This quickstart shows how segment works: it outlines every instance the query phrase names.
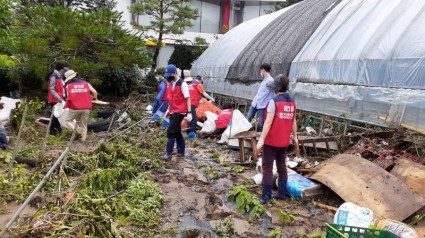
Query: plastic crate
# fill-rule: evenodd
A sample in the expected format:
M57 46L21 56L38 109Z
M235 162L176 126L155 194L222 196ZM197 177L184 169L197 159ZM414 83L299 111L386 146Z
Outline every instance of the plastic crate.
M350 238L399 238L399 237L387 231L380 230L376 229L367 228L363 228L348 226L336 224L326 224L326 238L339 238L343 237Z

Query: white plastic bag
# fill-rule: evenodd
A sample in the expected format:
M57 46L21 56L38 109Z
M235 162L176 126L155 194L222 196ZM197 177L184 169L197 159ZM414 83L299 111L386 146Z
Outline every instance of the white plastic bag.
M4 103L4 108L0 110L0 123L4 125L6 125L9 121L11 110L16 108L16 103L22 101L19 99L15 99L2 96L0 101Z
M217 120L218 116L218 115L212 112L208 111L206 111L205 114L207 119L203 124L202 128L200 132L202 133L206 133L207 134L212 133L216 130L216 126L215 121Z
M229 124L229 125L222 135L221 140L217 143L226 143L229 141L229 137L232 137L237 134L246 131L250 130L252 126L249 122L240 111L236 109L233 112L232 118Z
M344 202L338 209L334 217L334 223L336 224L352 226L358 227L367 228L372 224L373 218L373 211L367 208L362 207L349 202Z
M53 107L53 115L57 118L61 117L62 113L63 115L64 109L64 103L62 102L58 102L60 103L56 103Z

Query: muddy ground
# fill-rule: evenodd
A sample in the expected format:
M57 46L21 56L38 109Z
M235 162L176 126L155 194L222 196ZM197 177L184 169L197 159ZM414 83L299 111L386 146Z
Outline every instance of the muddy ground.
M151 179L158 183L165 197L165 203L162 209L162 220L158 227L158 233L163 237L179 237L183 238L196 237L220 237L218 229L220 221L231 218L234 223L234 233L228 237L268 237L269 231L276 227L280 228L289 237L314 237L325 230L325 223L333 223L334 212L314 206L311 200L300 200L291 199L284 203L277 203L265 206L267 212L259 219L249 224L247 214L241 214L237 212L236 205L227 201L228 192L236 185L245 185L251 193L259 197L261 192L261 187L253 182L251 178L256 174L255 163L244 166L246 172L240 173L228 171L238 160L238 151L232 151L216 143L217 138L197 139L197 143L187 143L186 159L174 159L166 162L164 167L150 172ZM90 134L88 142L84 144L76 142L71 146L71 150L86 152L92 151L100 140L108 138L108 133L103 132L95 134ZM344 201L327 188L324 193L314 200L337 208ZM4 227L15 211L19 208L19 204L11 203L7 206L10 213L0 216L0 228ZM278 212L281 208L285 213L294 215L294 221L285 225L278 217ZM312 156L308 158L310 162L328 160L332 155L327 154L318 156ZM28 205L21 217L30 217L38 210ZM144 129L142 137L149 133L156 133L163 128L148 127ZM50 148L51 157L56 158L61 152L60 148ZM214 176L203 165L209 165L214 171L218 172L219 176ZM213 158L218 152L219 158ZM290 152L289 157L295 156Z
M250 224L246 215L240 214L236 211L236 205L227 201L228 192L233 186L245 184L253 194L260 196L260 186L252 183L250 178L256 174L254 166L247 166L244 173L227 172L227 167L213 159L213 151L219 152L221 159L225 158L231 160L237 157L238 153L233 151L229 151L218 145L200 140L200 148L187 148L187 159L174 159L166 164L165 168L152 172L151 176L153 180L159 183L166 198L166 202L163 209L164 224L162 229L175 229L177 237L218 237L214 231L218 221L229 217L233 218L235 224L233 237L267 237L270 230L278 226L291 237L303 237L324 231L324 224L333 220L333 213L313 206L311 202L305 201L290 200L285 203L279 203L265 207L267 211L261 219ZM220 171L221 175L219 179L213 179L210 174L206 174L204 168L198 169L199 164L211 164L216 171ZM294 214L295 219L292 223L285 225L278 218L278 209L282 209L286 213ZM193 235L185 234L189 231L200 230Z

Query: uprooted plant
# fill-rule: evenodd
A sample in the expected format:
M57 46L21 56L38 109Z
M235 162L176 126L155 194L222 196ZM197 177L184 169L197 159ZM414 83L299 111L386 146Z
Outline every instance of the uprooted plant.
M249 222L252 222L260 218L265 212L265 210L263 206L259 201L257 197L251 195L249 191L243 186L234 186L228 197L229 202L235 202L237 206L238 212L242 214L249 213Z
M31 220L21 224L19 228L12 229L13 233L21 236L40 237L58 236L63 237L131 237L129 230L137 230L137 234L152 234L152 230L160 221L160 209L164 199L157 184L149 180L149 176L145 171L161 167L163 163L158 160L161 150L165 146L162 132L148 137L149 143L148 149L146 145L127 143L125 139L120 138L111 143L100 143L94 151L89 153L77 152L70 153L62 176L69 176L71 187L65 187L65 193L55 193L56 199L45 199L41 205L42 209L37 212ZM5 201L13 199L23 199L12 196ZM28 191L32 189L28 186L21 186ZM0 204L4 203L0 198Z

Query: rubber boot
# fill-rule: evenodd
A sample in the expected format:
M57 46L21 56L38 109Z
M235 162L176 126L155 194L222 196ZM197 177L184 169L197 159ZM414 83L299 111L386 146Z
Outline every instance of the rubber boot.
M272 185L262 185L262 195L259 200L261 204L265 204L270 202L272 198Z
M184 157L185 155L185 142L183 138L179 139L177 139L177 151L178 157Z
M168 139L166 149L166 156L167 156L171 157L174 147L174 146L176 139L172 138L170 139Z
M278 179L278 193L274 196L273 197L274 199L279 200L285 200L287 199L286 192L287 180L284 180Z

